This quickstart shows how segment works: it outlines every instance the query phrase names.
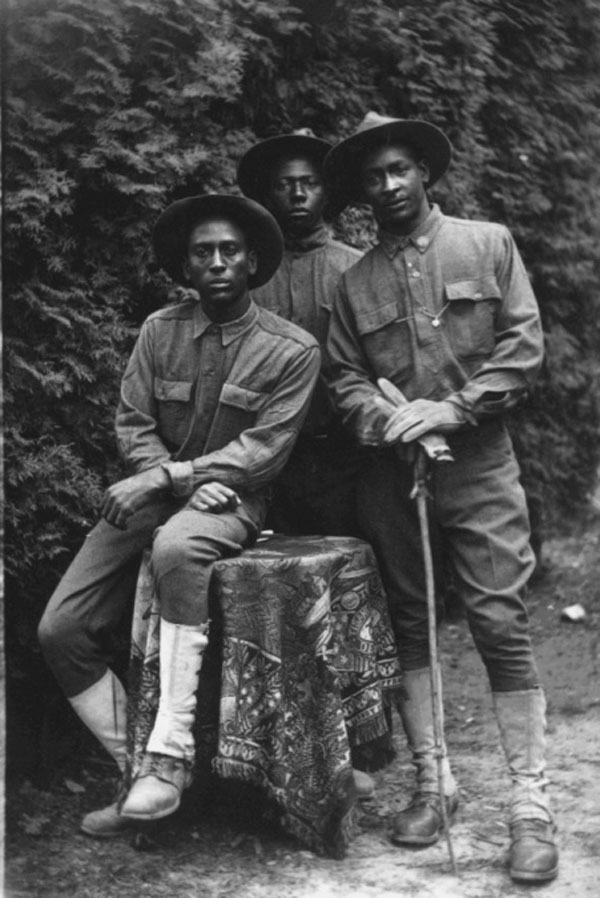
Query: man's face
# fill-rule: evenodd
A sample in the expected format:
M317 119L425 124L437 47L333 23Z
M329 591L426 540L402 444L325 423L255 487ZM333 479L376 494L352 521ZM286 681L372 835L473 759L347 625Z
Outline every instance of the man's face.
M278 161L273 170L265 203L276 219L284 233L306 234L321 222L326 199L321 171L311 159L300 157L294 157Z
M423 162L417 160L411 148L398 145L388 145L377 148L369 153L365 159L362 169L362 189L365 200L370 205L379 224L385 229L397 234L410 234L428 215L429 206L425 191L429 175L428 166Z
M255 252L247 248L246 238L242 230L234 223L223 219L211 219L196 225L190 233L186 258L183 267L183 272L200 296L201 303L210 317L226 320L232 320L242 314L248 299L247 292L248 277L256 272L257 261Z

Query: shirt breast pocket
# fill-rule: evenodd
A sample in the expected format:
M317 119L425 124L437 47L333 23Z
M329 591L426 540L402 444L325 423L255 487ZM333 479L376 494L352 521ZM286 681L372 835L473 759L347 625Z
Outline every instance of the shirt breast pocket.
M488 358L493 352L496 340L496 321L502 297L495 277L491 275L482 278L459 281L445 284L445 294L448 305L448 317L450 328L450 340L453 349L459 359Z
M154 395L157 403L159 431L166 441L175 445L182 444L188 430L193 382L167 380L154 377Z
M239 436L242 432L254 426L259 412L265 405L269 398L269 394L227 382L223 384L219 398L218 414L211 432L210 439L211 450L222 447Z
M357 330L360 336L362 347L377 377L385 377L398 383L407 378L412 368L412 353L410 333L407 320L400 317L398 305L395 301L358 314L356 320Z

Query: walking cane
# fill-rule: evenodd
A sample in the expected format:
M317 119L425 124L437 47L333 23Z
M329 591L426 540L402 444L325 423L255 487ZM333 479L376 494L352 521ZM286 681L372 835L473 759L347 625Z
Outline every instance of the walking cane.
M426 482L428 459L436 462L453 460L450 450L444 438L439 434L429 434L418 441L417 454L415 462L415 479L410 499L416 499L425 571L428 624L429 653L434 737L434 747L437 769L438 791L443 829L447 845L453 874L459 876L452 843L444 793L443 772L443 729L442 724L443 712L441 695L439 686L434 572L427 512L427 486ZM406 404L407 400L398 388L384 378L380 378L377 383L379 388L386 399L394 405L399 406Z

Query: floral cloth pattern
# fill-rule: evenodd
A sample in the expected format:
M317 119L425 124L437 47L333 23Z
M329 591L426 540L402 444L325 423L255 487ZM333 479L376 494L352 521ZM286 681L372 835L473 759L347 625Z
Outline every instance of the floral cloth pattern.
M200 675L196 727L197 765L212 757L212 768L222 777L247 781L262 788L278 809L281 825L314 850L341 858L352 835L354 796L350 749L385 737L388 732L385 707L401 684L401 672L383 590L370 545L355 538L273 536L239 556L216 563L211 584L211 619L210 642ZM140 570L132 631L129 701L130 775L136 774L153 724L159 697L159 616L147 554Z

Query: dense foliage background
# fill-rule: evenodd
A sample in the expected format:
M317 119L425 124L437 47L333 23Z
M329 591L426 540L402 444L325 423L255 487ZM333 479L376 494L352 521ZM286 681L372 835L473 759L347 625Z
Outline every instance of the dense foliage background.
M449 175L433 196L448 213L503 221L513 230L530 272L544 319L548 359L535 398L515 419L514 428L531 505L540 527L582 507L599 462L597 381L594 360L599 348L598 314L600 101L600 0L377 0L295 0L152 0L12 0L7 14L5 66L5 350L6 577L9 675L17 677L35 663L35 626L50 592L96 514L103 487L119 473L111 427L119 378L139 322L167 299L168 286L148 250L151 224L168 202L191 191L235 190L235 165L255 139L306 125L332 142L351 133L368 108L396 116L423 117L443 127L454 142L455 158ZM372 232L365 210L350 210L336 225L347 241L366 247Z

